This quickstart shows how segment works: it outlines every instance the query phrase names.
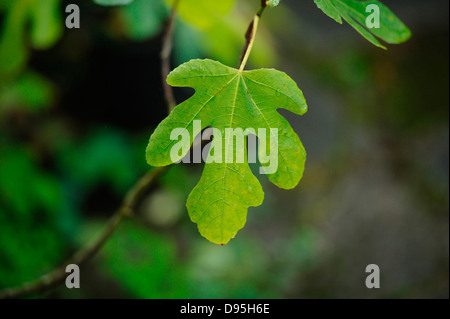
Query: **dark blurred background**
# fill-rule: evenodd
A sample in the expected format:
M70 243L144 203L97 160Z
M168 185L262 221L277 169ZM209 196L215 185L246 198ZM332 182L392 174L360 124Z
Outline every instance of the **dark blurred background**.
M288 73L304 92L310 110L302 117L283 112L302 140L308 153L305 176L296 189L287 191L276 188L263 176L258 176L266 193L264 205L249 210L247 226L225 247L215 245L200 236L185 207L186 198L201 176L202 165L174 165L145 199L134 217L123 223L101 252L81 270L81 289L68 290L64 286L31 297L80 298L449 298L449 129L448 0L384 1L412 31L413 37L402 45L389 45L386 51L374 47L346 24L340 26L317 9L313 1L284 0L279 7L265 11L249 67L274 67ZM145 146L154 128L166 115L160 72L161 35L169 10L163 0L138 0L126 7L100 7L91 1L33 0L0 0L0 289L31 280L55 268L102 229L106 221L118 207L125 192L149 168L145 162ZM224 1L215 13L201 0L197 10L183 8L177 21L172 67L194 58L208 57L237 67L247 25L259 5L259 0ZM76 2L81 8L81 29L64 29L65 6ZM367 264L379 264L381 271L381 288L369 290L365 285ZM175 89L178 103L192 95L191 90Z

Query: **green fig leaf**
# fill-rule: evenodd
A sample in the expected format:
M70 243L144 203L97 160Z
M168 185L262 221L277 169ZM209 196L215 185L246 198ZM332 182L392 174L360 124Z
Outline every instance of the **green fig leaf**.
M406 26L392 11L379 1L336 0L315 0L316 5L326 14L337 22L342 24L342 18L346 21L359 33L370 42L376 46L385 49L385 47L379 42L377 37L390 44L398 44L406 41L411 37L411 32ZM366 21L371 14L371 10L366 11L368 6L379 8L379 27L368 28Z
M180 66L170 73L167 79L168 84L178 87L193 87L196 92L191 98L178 105L168 117L160 123L151 137L146 152L147 162L153 166L166 166L178 161L185 156L198 132L208 127L214 127L214 137L201 179L188 198L187 207L191 220L197 224L201 234L213 243L220 244L227 244L245 224L248 208L262 205L264 193L260 184L249 168L246 149L246 138L240 145L227 130L242 130L243 135L255 134L259 137L260 143L270 147L259 149L259 160L270 181L281 188L292 189L298 184L303 174L306 152L299 138L287 121L277 112L277 108L283 108L302 116L308 109L302 92L291 78L284 73L273 69L263 69L248 71L243 71L226 66L217 61L207 60L192 60ZM174 130L181 130L190 133L188 138L171 140ZM277 161L277 170L271 170L272 161ZM269 162L260 160L271 153ZM195 126L197 120L202 122L196 130ZM174 156L173 148L181 150ZM265 129L267 134L262 134L261 129ZM219 158L223 160L212 160Z

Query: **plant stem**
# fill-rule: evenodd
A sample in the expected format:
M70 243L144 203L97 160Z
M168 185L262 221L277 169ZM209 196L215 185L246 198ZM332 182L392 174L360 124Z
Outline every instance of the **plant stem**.
M170 114L176 105L176 100L174 96L173 90L171 86L167 84L166 80L169 73L171 69L170 62L170 57L172 52L173 46L173 36L175 25L176 18L176 13L180 0L174 0L174 2L169 16L167 20L163 35L162 47L160 55L161 61L161 70L162 82L168 113Z
M97 238L79 250L64 264L52 271L31 282L22 285L18 287L11 288L0 291L0 299L11 298L16 298L28 294L44 291L63 282L67 275L65 270L68 264L72 264L81 265L93 257L102 248L104 244L111 236L118 227L120 223L124 218L132 215L134 211L135 207L142 197L146 190L157 182L157 180L166 172L167 166L150 171L139 180L127 193L120 208L116 212L108 221L103 230Z
M267 5L265 0L261 0L261 3L260 8L256 14L255 15L249 26L245 35L246 41L241 58L240 63L239 71L242 72L244 69L246 65L252 49L253 47L254 42L259 23L259 21Z

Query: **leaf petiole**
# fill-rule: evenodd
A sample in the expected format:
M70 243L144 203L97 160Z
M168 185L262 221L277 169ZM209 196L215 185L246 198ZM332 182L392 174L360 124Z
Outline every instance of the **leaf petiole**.
M254 18L250 24L245 36L246 40L240 64L239 70L241 73L244 69L250 55L254 42L256 34L258 28L259 20L261 17L266 7L268 2L264 0L261 0L261 4L260 8L256 14Z
M239 68L239 70L241 73L244 69L250 55L254 42L259 22L260 16L256 15L255 16L250 26L249 31L247 36L248 38L248 42L245 48L245 52Z

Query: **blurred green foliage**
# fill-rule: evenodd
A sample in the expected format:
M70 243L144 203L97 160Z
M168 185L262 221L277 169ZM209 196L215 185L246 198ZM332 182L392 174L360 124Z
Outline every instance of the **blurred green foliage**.
M52 105L55 92L54 85L49 81L39 74L32 71L30 71L25 73L16 80L5 85L5 86L0 94L0 115L10 112L15 108L18 109L24 109L33 112L38 112L46 108L48 108Z
M134 1L132 0L94 0L94 2L100 5L110 6L121 5L125 5L129 4Z
M51 270L56 263L60 262L66 244L59 239L64 235L62 231L62 225L58 223L63 215L65 195L62 190L60 181L53 176L40 170L30 154L26 149L12 147L7 149L2 145L0 164L0 244L0 287L4 288L33 279L43 272Z
M49 48L60 39L63 30L62 7L62 0L35 1L24 0L2 1L0 13L4 15L4 20L0 36L0 84L13 79L23 71L30 54L30 49L44 50ZM179 58L180 63L192 58L200 51L225 63L231 65L237 64L242 44L242 30L246 28L253 9L246 3L241 4L239 9L233 5L234 0L229 0L217 2L205 1L194 1L186 0L181 2L179 10L182 25L178 28L182 33L185 28L191 29L196 35L185 41L177 42L175 56ZM99 0L98 4L115 6L122 5L114 8L115 15L121 22L122 32L132 40L142 41L158 35L164 25L172 2L168 0L105 1ZM264 40L256 42L253 59L256 66L273 64L276 58L271 37L263 25L260 35ZM116 22L111 33L118 32ZM198 50L192 49L198 46Z
M52 269L67 257L71 247L79 244L79 227L86 202L103 185L108 185L107 191L119 198L147 168L143 154L147 135L131 134L119 129L94 127L79 137L56 116L54 106L59 108L61 87L27 64L36 50L48 50L57 45L63 34L63 12L65 2L61 0L39 1L18 0L2 1L0 8L0 142L0 288L13 286L35 278ZM135 223L125 223L105 248L102 266L110 277L122 282L131 295L138 297L187 297L196 290L188 285L189 262L180 267L174 239L151 232ZM206 0L196 4L196 8L186 0L180 7L179 25L176 29L174 59L180 62L205 54L232 64L238 63L243 37L252 9L245 3L239 11L234 5L234 1L228 0L218 5ZM122 34L131 40L141 42L160 35L172 3L162 0L135 0L130 5L111 8L107 13L109 17L103 22L108 34ZM179 166L172 169L161 180L162 190L149 198L148 203L143 205L143 219L161 227L173 227L185 216L184 197L195 184L196 175ZM254 63L267 63L276 58L269 34L261 33L269 41L261 41L256 50ZM37 120L30 128L40 133L31 139L16 135L18 129L10 125L11 119L30 124ZM119 23L111 24L107 19L118 19ZM167 270L175 267L167 279ZM160 206L167 202L174 208ZM116 1L110 5L124 4ZM106 1L95 1L102 5Z
M113 279L124 283L125 288L129 290L136 298L152 298L156 299L160 298L164 299L171 298L186 298L190 295L187 292L188 282L184 272L184 266L177 261L176 243L170 237L152 232L136 223L126 222L121 226L117 232L105 246L104 252L102 254L105 271L111 275Z
M74 144L69 143L61 145L59 158L61 170L66 172L68 178L88 192L93 190L97 186L102 183L106 183L119 195L124 194L127 189L131 187L146 167L144 162L141 158L141 143L135 141L131 141L130 137L119 131L110 129L106 130L104 129L90 134L82 141L78 141Z
M154 1L156 0L148 1L136 0L131 4L120 9L120 17L123 21L125 30L128 36L133 40L142 41L147 39L159 33L164 25L165 18L168 14L168 10L162 1Z
M0 86L4 80L15 76L23 69L29 56L28 43L34 48L44 50L52 46L61 36L64 25L61 17L60 0L35 1L25 0L16 0L12 1L4 1L0 9L5 18L0 35ZM30 30L28 33L28 24L30 24Z
M380 239L389 231L395 231L398 237L387 237L388 243L369 257L379 254L403 241L401 253L388 256L399 270L389 273L405 280L380 293L383 297L440 296L439 291L448 291L448 264L438 236L448 214L448 180L441 166L439 127L448 128L448 90L448 57L436 50L440 38L448 39L448 32L440 36L435 29L427 31L411 46L390 51L394 59L348 42L349 49L340 47L341 37L319 35L307 22L308 10L301 18L283 2L270 14L265 15L250 62L255 67L274 67L281 63L284 70L300 70L297 75L312 101L311 115L300 131L314 156L299 192L282 193L270 188L264 205L249 213L250 227L240 239L225 247L217 247L199 238L196 228L189 220L185 206L187 195L199 179L201 167L178 165L170 169L130 221L125 222L96 258L82 269L82 290L69 291L63 287L52 291L51 297L97 297L182 298L241 298L339 296L344 290L341 284L355 275L342 265L362 260L371 250L363 246L338 246L345 240L366 244L370 235L362 222L367 216L361 214L332 219L332 226L325 224L337 209L349 214L355 209L359 193L377 183L372 175L351 193L350 209L346 210L341 190L360 172L366 160L380 155L379 145L362 140L374 154L351 149L351 141L362 136L359 126L370 132L376 128L395 142L391 164L396 174L406 173L402 186L416 187L419 202L417 215L393 213L387 209ZM78 31L64 31L63 21L65 0L0 0L0 288L14 286L33 279L60 265L73 251L96 235L120 202L125 191L147 168L143 155L151 124L160 120L155 112L166 108L153 101L139 101L138 108L151 111L146 128L113 124L106 111L94 120L92 115L101 106L89 104L89 80L99 59L108 60L112 43L128 51L143 51L146 57L159 52L161 33L170 10L170 2L162 0L135 0L127 6L100 7L92 1L75 1L82 8L82 28ZM244 39L243 35L260 2L259 1L223 1L227 5L211 14L212 1L202 1L200 20L192 19L188 7L183 8L175 32L174 66L193 58L208 57L232 66L238 65ZM330 116L328 89L334 101L342 102L336 121L347 126L352 140L333 140L329 145L313 138L343 134L329 129L328 122L316 121ZM121 90L128 94L138 71L129 68L129 77L104 79L121 82ZM131 99L122 105L124 118L132 123L135 115L128 112L133 103ZM372 204L393 201L388 187ZM159 80L159 63L153 60L147 69ZM385 172L370 162L367 170L378 176ZM154 82L144 86L155 95L162 93ZM104 65L105 71L121 67L113 60ZM70 105L74 96L85 96L79 105ZM363 232L364 237L351 237L356 228ZM314 147L327 154L322 162ZM343 278L334 287L330 286L334 278ZM420 273L409 272L418 263ZM351 296L362 296L356 287ZM326 258L330 252L336 254L334 259ZM419 226L414 234L414 217ZM270 184L262 177L264 188ZM397 183L397 175L388 176ZM423 148L418 147L416 141L422 141ZM333 273L337 264L340 274Z
M246 2L242 2L238 6L234 4L235 0L230 0L214 2L207 0L187 0L181 1L178 9L179 15L179 25L176 31L175 51L174 55L178 64L200 56L202 51L205 56L212 57L228 65L237 65L240 56L243 40L242 30L246 30L250 18L254 12L254 8ZM173 1L169 0L135 0L129 5L117 8L119 18L123 24L125 34L132 40L143 41L158 34L163 28ZM255 43L255 49L251 59L255 66L266 66L272 64L276 61L276 54L272 37L268 31L266 26L262 26L259 35L262 40Z

